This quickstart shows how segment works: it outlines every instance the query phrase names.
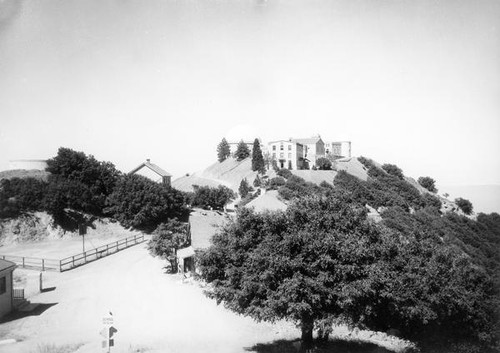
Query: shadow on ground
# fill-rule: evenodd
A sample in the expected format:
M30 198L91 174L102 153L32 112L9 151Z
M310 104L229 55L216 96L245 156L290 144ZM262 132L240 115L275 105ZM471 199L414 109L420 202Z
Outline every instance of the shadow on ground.
M315 342L312 348L303 347L300 340L278 340L271 343L262 344L258 344L252 347L245 348L245 351L249 352L266 353L333 353L331 352L340 353L392 353L391 351L371 343L347 341L342 341L338 340L325 342Z
M15 311L6 316L0 320L0 324L20 319L25 317L34 316L38 316L53 306L57 305L59 303L37 303L35 304L28 304L32 306L33 306L33 310L21 310Z

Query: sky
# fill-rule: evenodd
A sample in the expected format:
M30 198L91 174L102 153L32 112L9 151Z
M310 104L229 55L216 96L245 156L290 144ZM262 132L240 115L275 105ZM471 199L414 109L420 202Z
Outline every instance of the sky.
M203 169L216 161L216 148L222 137L234 139L256 135L265 141L321 135L324 140L351 140L353 155L369 157L379 162L397 164L409 177L431 176L441 185L500 185L500 1L380 0L232 0L23 0L0 0L0 170L7 169L11 159L45 159L55 156L59 147L68 147L114 163L121 171L128 172L147 158L177 177Z

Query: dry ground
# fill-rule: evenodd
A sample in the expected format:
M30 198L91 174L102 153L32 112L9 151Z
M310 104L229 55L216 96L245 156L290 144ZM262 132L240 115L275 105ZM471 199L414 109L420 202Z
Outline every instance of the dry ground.
M32 315L16 319L0 324L0 340L17 339L17 343L0 345L0 351L4 353L39 352L44 347L69 345L76 348L76 352L83 353L102 352L100 331L103 327L102 318L113 312L114 324L118 331L112 352L246 352L249 348L279 340L293 340L300 336L299 330L289 323L281 322L275 324L257 323L251 319L234 314L203 295L198 282L184 282L177 276L165 274L164 261L149 255L143 243L95 262L63 273L44 272L44 287L52 290L31 295L30 302L42 304ZM372 342L397 350L405 345L370 332ZM15 271L27 280L30 293L36 293L37 273L19 269ZM362 333L355 337L343 328L338 328L333 336L350 339L363 338ZM381 352L380 348L374 348L362 352Z

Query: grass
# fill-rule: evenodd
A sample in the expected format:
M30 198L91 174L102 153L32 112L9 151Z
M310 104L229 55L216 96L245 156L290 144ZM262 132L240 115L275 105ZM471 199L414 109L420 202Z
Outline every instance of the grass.
M36 349L35 351L31 351L31 353L72 353L79 349L83 344L82 343L76 344L71 344L58 346L54 344L49 344L45 343L43 344L38 344Z

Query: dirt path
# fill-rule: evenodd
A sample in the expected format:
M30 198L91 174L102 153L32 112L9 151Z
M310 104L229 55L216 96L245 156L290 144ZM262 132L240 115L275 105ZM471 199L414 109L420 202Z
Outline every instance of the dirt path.
M0 325L0 339L13 338L23 341L18 343L0 346L0 350L5 353L37 351L37 345L83 344L77 352L102 352L100 332L103 327L102 320L111 310L118 331L112 352L129 352L147 348L149 352L243 352L245 347L280 339L298 338L299 332L292 325L284 323L274 325L263 323L259 324L248 318L242 317L226 310L204 296L201 289L195 284L183 283L176 277L164 274L164 262L149 255L144 245L139 245L85 266L63 273L46 273L44 287L56 287L51 291L39 294L30 298L31 303L46 303L46 310L38 316L30 316Z

